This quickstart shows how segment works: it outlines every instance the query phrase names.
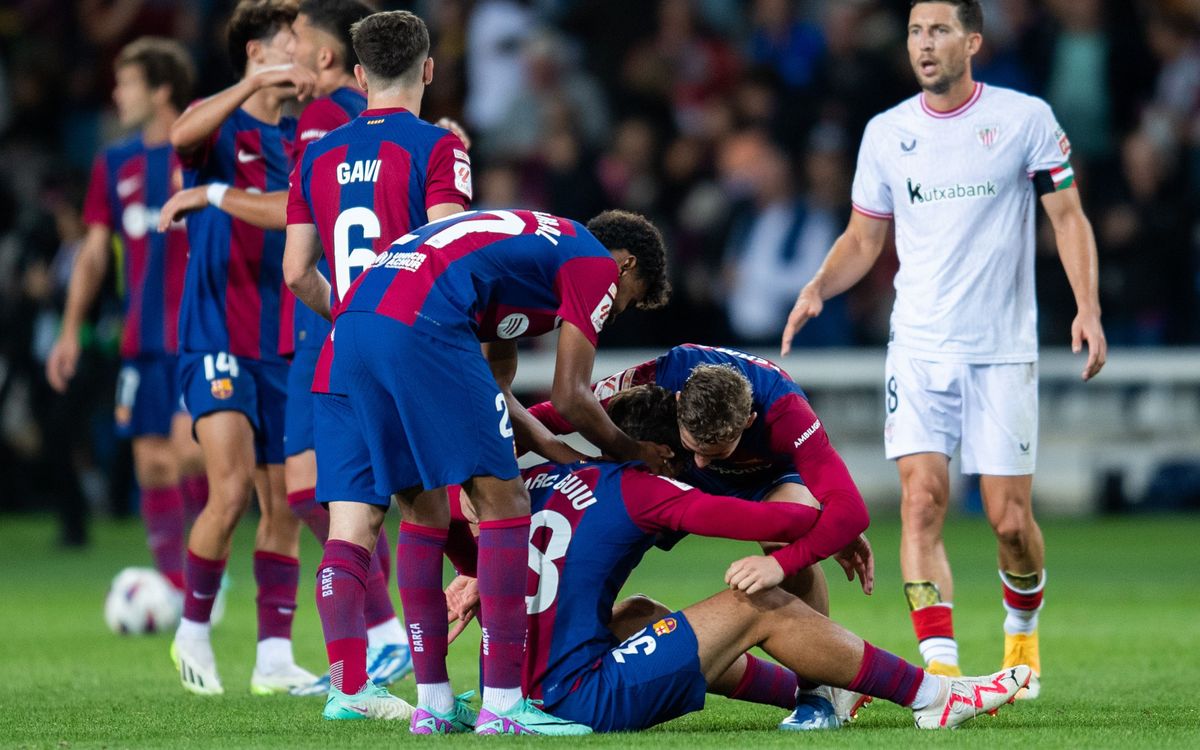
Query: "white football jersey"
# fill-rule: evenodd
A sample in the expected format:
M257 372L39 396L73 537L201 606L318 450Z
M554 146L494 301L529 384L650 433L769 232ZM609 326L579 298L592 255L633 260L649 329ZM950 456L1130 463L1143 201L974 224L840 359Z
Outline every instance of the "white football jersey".
M1045 101L1013 91L977 83L971 98L952 112L937 112L927 106L921 93L874 117L865 129L852 190L854 209L870 217L894 220L900 268L895 278L896 299L891 319L891 343L931 361L978 363L1032 362L1037 359L1036 309L1034 277L1036 178L1042 193L1071 186L1070 144Z

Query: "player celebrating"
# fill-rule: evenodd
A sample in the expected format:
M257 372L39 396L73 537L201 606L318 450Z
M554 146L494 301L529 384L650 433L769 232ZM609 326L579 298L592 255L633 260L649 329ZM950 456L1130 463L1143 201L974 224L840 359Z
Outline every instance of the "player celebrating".
M366 108L352 124L316 141L303 155L292 180L284 269L286 282L307 302L296 309L296 354L289 377L289 488L304 487L289 494L293 509L306 508L306 517L323 516L328 536L328 515L314 500L318 459L313 459L314 433L340 439L335 428L321 425L326 411L347 408L344 395L328 394L326 374L313 383L319 355L330 328L325 319L355 276L394 240L414 227L464 210L471 197L470 167L465 145L456 135L419 119L421 100L433 72L427 27L419 17L406 11L377 13L354 25L351 42L359 62L356 91L367 90ZM391 681L378 665L396 663L397 646L379 647L378 639L401 644L405 639L389 600L386 580L377 561L386 559L388 539L382 532L372 560L367 589L368 674L377 685ZM308 114L321 100L307 107L299 127L303 137ZM378 619L386 604L388 619L382 625Z
M370 711L375 694L361 666L362 620L343 613L359 611L369 554L391 495L398 494L402 513L398 577L418 687L418 707L411 730L425 734L450 725L424 722L424 717L452 717L456 708L446 672L447 610L440 582L449 515L445 486L463 483L472 497L480 522L478 573L484 623L483 704L475 730L479 733L579 734L588 729L547 715L521 696L520 675L525 643L524 572L529 526L528 495L518 477L513 435L538 451L576 458L509 397L516 363L515 339L560 329L553 391L555 404L592 442L625 457L644 458L661 468L671 455L667 447L634 441L614 426L587 388L599 333L608 318L633 304L645 308L663 305L668 293L663 240L644 217L617 211L602 213L585 226L547 214L516 209L461 214L429 224L397 240L345 293L334 329L330 390L349 394L338 427L330 418L318 435L318 500L329 502L332 535L320 568L318 601L334 674L341 671L343 690L331 690L325 715Z
M288 509L282 474L286 363L278 354L283 232L259 230L212 207L188 217L188 234L191 247L180 318L181 384L205 459L211 491L208 504L191 531L186 569L187 587L183 617L171 648L185 689L201 694L223 693L208 634L211 608L229 552L233 532L254 491L263 512L256 537L254 566L258 592L259 641L250 690L257 694L282 692L317 679L294 663L290 639L299 569L297 561L299 522ZM314 85L312 73L292 64L294 6L280 0L244 0L235 8L226 32L233 66L244 74L239 83L189 108L171 128L171 140L186 166L186 185L210 184L217 205L222 184L267 191L286 188L294 120L282 116L282 102L291 97L307 98Z
M525 686L533 697L543 698L548 709L601 731L639 730L703 708L706 691L782 706L795 692L797 676L910 706L918 728L952 727L1005 704L1030 677L1030 668L1021 665L984 678L952 679L932 675L856 637L776 586L805 563L802 541L818 513L811 507L793 503L759 503L708 494L670 478L653 475L640 465L596 461L568 466L544 464L523 471L533 510L529 551L529 652L525 664ZM636 565L661 535L682 532L742 540L790 542L775 552L732 562L724 578L730 589L678 612L656 612L641 605L612 607L615 597ZM670 416L673 394L657 386L641 386L618 395L610 406L614 421L633 436L650 439ZM745 653L758 645L785 666L772 665Z
M179 165L168 139L170 127L188 101L194 72L185 50L173 40L145 37L125 46L116 59L113 97L122 126L140 128L139 134L111 146L96 158L83 215L88 231L72 271L62 330L47 360L47 379L56 390L64 393L79 361L79 332L108 269L111 235L117 231L123 252L124 324L120 348L122 363L116 399L116 422L120 435L132 438L135 471L141 491L140 506L156 568L183 592L185 518L194 518L208 497L201 456L190 438L190 420L179 409L179 389L177 379L178 317L188 251L186 233L181 223L158 232L158 211L173 191Z
M853 189L854 214L816 276L800 293L783 334L783 353L802 324L821 312L823 301L852 287L873 266L894 220L900 261L887 359L885 440L887 457L897 460L902 489L901 571L921 652L933 672L960 674L951 618L952 578L941 532L948 501L948 459L962 440L962 472L979 475L985 511L999 542L999 564L1006 612L1004 665L1030 663L1036 675L1024 697L1037 697L1040 672L1037 625L1045 581L1043 538L1032 514L1031 491L1037 440L1037 346L1034 290L1035 196L1049 215L1078 310L1071 328L1073 350L1089 345L1083 380L1096 376L1106 360L1106 343L1100 322L1095 241L1074 186L1069 142L1043 100L972 81L971 59L982 43L982 13L979 0L913 0L908 30L908 56L923 92L871 120L864 134Z

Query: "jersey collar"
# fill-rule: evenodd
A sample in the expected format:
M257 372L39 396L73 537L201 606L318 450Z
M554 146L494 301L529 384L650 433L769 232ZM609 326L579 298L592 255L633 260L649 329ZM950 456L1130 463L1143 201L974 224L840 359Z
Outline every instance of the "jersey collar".
M965 102L954 109L947 111L941 111L934 109L928 105L926 98L923 92L918 95L920 106L923 112L931 117L938 119L949 119L962 115L972 107L981 97L984 87L983 82L976 82L972 94Z
M374 117L385 116L400 113L407 113L410 111L405 108L401 107L393 107L389 108L383 108L367 109L360 113L360 117Z

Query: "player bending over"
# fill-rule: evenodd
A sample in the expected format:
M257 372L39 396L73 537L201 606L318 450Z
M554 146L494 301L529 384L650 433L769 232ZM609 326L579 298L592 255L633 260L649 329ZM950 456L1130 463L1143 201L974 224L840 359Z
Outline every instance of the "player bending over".
M795 692L797 677L893 701L912 709L917 728L949 728L1004 705L1027 683L1032 672L1023 664L985 677L951 679L931 674L858 638L778 587L785 576L796 572L791 556L815 521L816 509L796 503L760 503L708 494L636 464L593 461L569 466L545 464L523 471L532 509L529 559L529 634L524 683L531 697L544 699L546 709L600 731L640 730L702 708L708 691L769 703L780 701L779 693ZM664 615L635 601L617 609L618 621L609 620L616 595L644 554L664 535L682 532L732 539L785 542L786 546L770 555L746 557L731 564L724 579L730 588L686 609ZM654 437L639 431L641 425L660 425L670 413L671 392L645 385L619 397L611 412L618 425L639 438ZM745 654L756 645L783 664L786 670ZM619 641L613 630L632 634Z
M735 349L686 344L672 348L662 356L602 380L592 390L603 405L616 395L640 384L653 383L677 394L679 405L676 438L695 458L681 478L705 492L750 500L807 502L823 509L817 522L797 549L796 572L781 585L822 614L829 615L828 589L818 561L833 556L852 578L855 567L861 569L863 589L869 594L873 587L873 559L863 531L868 523L867 509L856 486L802 390L782 368L766 360ZM836 721L828 688L811 686L786 725L795 729L820 728ZM546 402L530 408L530 412L556 433L572 432L574 428ZM766 544L763 549L775 549L778 545Z
M524 572L529 525L529 500L516 465L514 437L539 453L577 458L508 396L516 364L515 339L559 330L553 400L589 440L613 454L665 465L672 453L664 446L634 441L612 424L588 388L597 340L605 321L629 306L656 307L666 301L665 248L659 232L643 217L620 211L605 212L584 225L547 214L519 209L465 213L428 224L399 239L350 286L337 313L330 387L349 395L335 441L319 449L318 500L330 503L331 535L320 570L319 603L333 673L341 672L344 691L331 691L326 715L347 709L374 715L378 699L361 666L362 619L339 614L359 611L368 557L392 494L398 495L403 520L400 533L398 577L417 681L419 709L430 714L449 715L455 706L446 671L447 608L441 589L442 557L450 517L445 486L460 483L468 489L480 522L478 573L486 647L483 656L483 705L475 730L482 734L516 731L549 734L583 734L588 728L546 715L522 695L520 674L525 644ZM414 717L413 732L431 731Z

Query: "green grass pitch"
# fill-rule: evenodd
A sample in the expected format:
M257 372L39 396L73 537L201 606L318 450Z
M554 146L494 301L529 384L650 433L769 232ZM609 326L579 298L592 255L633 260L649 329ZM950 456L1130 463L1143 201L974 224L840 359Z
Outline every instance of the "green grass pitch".
M1009 707L996 717L982 717L954 733L917 733L906 710L879 701L866 708L855 723L839 731L803 736L773 730L785 712L711 697L705 710L642 734L595 736L569 744L614 747L900 747L921 744L985 747L1200 747L1200 518L1159 517L1115 520L1053 521L1043 523L1049 551L1047 599L1041 630L1045 676L1041 700ZM327 748L474 743L510 744L513 738L415 738L404 724L323 722L320 698L252 697L247 690L254 648L254 588L250 568L251 525L240 528L231 565L233 581L227 616L213 636L227 696L204 699L183 693L168 659L169 636L124 638L109 634L101 619L102 600L109 580L122 566L149 564L138 523L99 523L93 547L82 553L53 548L53 526L46 520L5 517L0 528L0 748ZM956 573L956 624L964 667L980 674L998 668L1002 646L1000 593L990 533L981 519L961 519L947 528L948 545ZM913 660L917 655L900 587L897 557L898 524L883 519L870 532L878 559L876 594L868 599L829 568L833 617L875 643ZM691 538L671 553L651 552L628 587L682 608L718 590L726 563L750 550L748 545ZM318 547L306 538L296 636L297 660L317 673L324 668L324 653L311 592ZM451 675L457 689L473 687L476 677L478 629L472 625L470 639L451 646ZM412 701L416 691L410 677L392 689Z

